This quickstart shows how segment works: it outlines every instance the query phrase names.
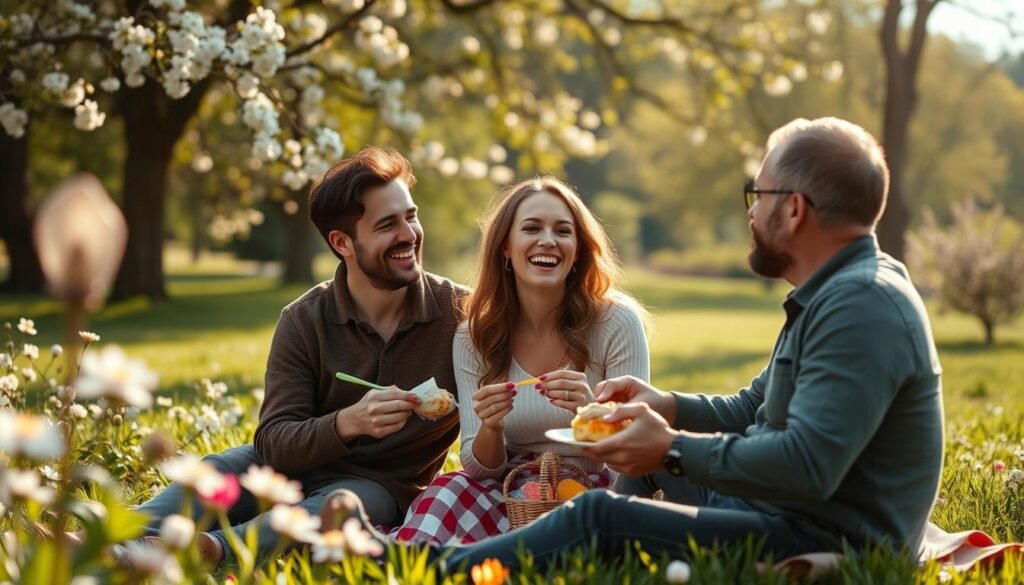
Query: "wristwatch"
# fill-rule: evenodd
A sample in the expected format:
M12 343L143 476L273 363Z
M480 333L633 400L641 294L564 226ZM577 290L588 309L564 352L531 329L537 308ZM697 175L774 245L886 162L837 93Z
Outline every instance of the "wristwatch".
M682 460L682 441L683 437L681 435L674 438L663 460L663 465L668 472L675 476L684 476Z

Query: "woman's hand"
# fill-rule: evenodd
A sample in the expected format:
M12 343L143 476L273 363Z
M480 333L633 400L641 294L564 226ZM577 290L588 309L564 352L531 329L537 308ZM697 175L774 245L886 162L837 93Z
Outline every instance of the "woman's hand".
M478 389L473 398L473 409L482 422L482 426L498 433L503 433L503 419L513 409L513 400L516 394L514 384L510 382L504 382L484 386Z
M537 389L554 405L565 409L575 414L578 407L594 402L594 396L584 373L562 369L540 376L541 382L536 385Z

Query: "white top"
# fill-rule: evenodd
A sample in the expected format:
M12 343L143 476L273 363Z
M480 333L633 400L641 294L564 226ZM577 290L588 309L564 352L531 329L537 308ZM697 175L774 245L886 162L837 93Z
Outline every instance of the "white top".
M496 468L483 467L473 454L473 441L482 423L472 407L472 397L480 385L483 368L470 339L467 323L463 322L456 332L453 343L453 358L458 394L461 429L461 462L465 472L476 479L501 479L507 470L509 459L520 454L539 454L546 451L558 454L567 462L575 464L588 472L598 472L604 467L602 463L580 456L579 448L546 439L543 433L548 429L569 427L574 413L552 404L532 386L519 387L511 411L504 419L505 460ZM585 372L592 391L602 380L630 374L648 382L650 374L649 353L642 319L631 305L613 302L598 321L592 326L586 338L590 348L591 365ZM513 360L506 379L516 381L543 374L547 372L527 372Z

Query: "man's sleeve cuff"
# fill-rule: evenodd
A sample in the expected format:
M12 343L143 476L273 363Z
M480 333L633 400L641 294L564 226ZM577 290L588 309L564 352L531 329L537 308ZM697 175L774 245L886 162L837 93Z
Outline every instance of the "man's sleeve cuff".
M316 434L318 447L321 451L324 460L331 460L350 454L351 450L339 437L335 426L335 422L338 411L333 411L316 419Z
M700 434L683 431L678 440L680 445L682 468L687 479L696 484L707 486L711 481L711 454L716 443L720 442L722 438L720 434Z

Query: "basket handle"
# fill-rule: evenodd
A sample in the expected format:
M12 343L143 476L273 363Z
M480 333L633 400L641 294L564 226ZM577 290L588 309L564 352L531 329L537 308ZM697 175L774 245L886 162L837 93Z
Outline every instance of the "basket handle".
M541 501L557 501L557 490L559 470L563 467L574 473L580 481L588 490L593 487L593 483L590 479L588 474L579 467L573 464L563 462L558 454L550 452L543 452L540 457L517 466L508 473L503 484L502 495L507 498L511 490L512 482L518 474L525 470L539 468L540 474L540 485L549 487L549 490L541 490Z

